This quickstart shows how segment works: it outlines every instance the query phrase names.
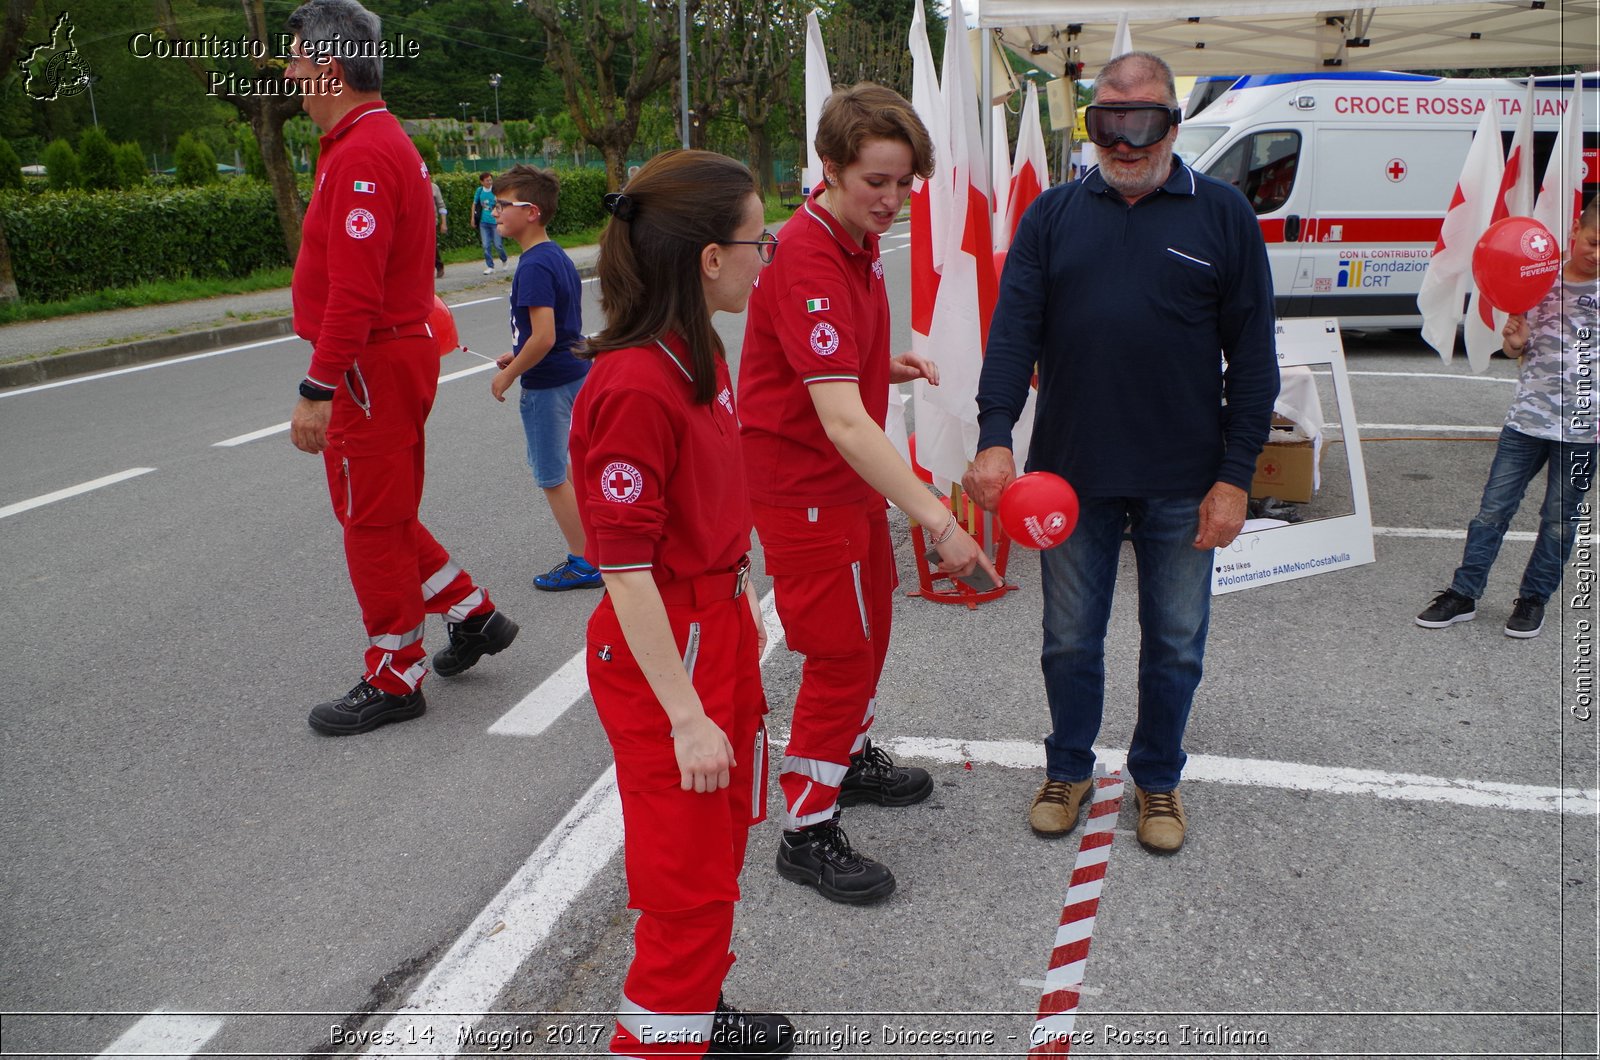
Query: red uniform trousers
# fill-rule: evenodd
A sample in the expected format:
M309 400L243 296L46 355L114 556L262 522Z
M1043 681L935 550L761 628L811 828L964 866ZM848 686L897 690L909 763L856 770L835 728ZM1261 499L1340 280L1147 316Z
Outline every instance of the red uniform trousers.
M749 828L764 819L767 769L764 697L756 629L746 596L733 594L734 575L725 573L662 586L672 631L706 713L727 734L735 755L729 787L714 793L683 792L669 722L630 652L608 596L600 602L589 622L587 672L596 709L614 751L624 824L624 853L630 906L641 913L635 928L635 955L626 977L610 1052L635 1057L697 1057L705 1054L721 985L734 959L730 945Z
M342 388L335 400L330 438L338 441L323 452L333 510L343 530L347 566L370 644L364 655L364 680L383 691L402 696L414 690L427 672L423 642L425 614L440 614L453 623L494 609L491 599L450 556L418 519L425 467L423 427L437 387L437 354L431 338L383 343L386 361L370 360L363 381L371 388L367 396L374 427L365 429L369 416ZM384 446L384 437L398 438L407 444Z
M852 504L817 508L789 508L753 503L754 517L789 649L803 655L802 676L779 778L786 807L785 830L795 830L830 819L835 813L838 792L853 753L860 750L874 719L876 690L888 649L894 592L898 582L886 512L880 497Z

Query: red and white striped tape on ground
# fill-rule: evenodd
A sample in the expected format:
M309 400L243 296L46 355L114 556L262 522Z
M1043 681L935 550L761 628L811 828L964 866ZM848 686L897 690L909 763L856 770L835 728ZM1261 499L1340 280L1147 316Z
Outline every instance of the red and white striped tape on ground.
M1098 779L1069 883L1036 1021L1030 1036L1029 1057L1068 1056L1090 944L1124 788L1120 771Z

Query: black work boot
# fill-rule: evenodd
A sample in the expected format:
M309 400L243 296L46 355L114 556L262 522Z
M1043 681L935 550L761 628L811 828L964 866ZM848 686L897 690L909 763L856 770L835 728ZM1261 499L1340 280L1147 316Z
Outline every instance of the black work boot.
M794 1029L791 1021L783 1015L768 1013L745 1013L729 1004L719 996L709 1047L705 1055L729 1057L783 1057L789 1055L793 1045Z
M854 852L836 818L798 831L784 831L776 860L777 871L787 879L814 887L825 897L838 902L850 904L868 903L886 897L894 891L896 882L891 872L878 862Z
M519 625L495 610L483 615L472 617L458 623L446 623L450 644L433 656L432 670L440 676L448 677L460 674L471 668L484 656L500 652L513 642L519 631Z
M383 725L422 716L426 709L425 699L420 687L406 695L398 695L380 690L363 679L340 699L314 706L308 717L308 725L317 732L335 736L361 734Z
M933 780L927 771L918 767L899 767L886 752L875 746L870 739L865 740L861 753L852 756L848 770L839 790L837 801L842 807L867 802L894 807L911 805L927 798L933 790Z

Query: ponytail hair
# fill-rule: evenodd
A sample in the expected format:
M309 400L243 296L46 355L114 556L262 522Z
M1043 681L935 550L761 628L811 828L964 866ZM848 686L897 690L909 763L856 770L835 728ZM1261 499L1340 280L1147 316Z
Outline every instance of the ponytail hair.
M640 169L621 192L606 196L606 206L612 217L601 235L597 272L606 326L586 344L587 357L612 349L646 345L675 332L687 343L696 403L709 404L715 396L715 361L725 354L721 341L713 327L702 284L701 254L705 246L730 239L744 217L750 195L757 193L754 178L743 164L711 151L675 149L655 156Z

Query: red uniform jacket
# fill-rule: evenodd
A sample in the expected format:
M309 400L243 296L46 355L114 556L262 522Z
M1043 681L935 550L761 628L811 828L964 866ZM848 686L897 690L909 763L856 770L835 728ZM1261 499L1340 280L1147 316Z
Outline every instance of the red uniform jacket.
M336 447L357 425L378 450L413 444L421 426L417 411L425 418L433 393L415 394L416 387L436 386L437 366L379 364L394 348L405 347L407 359L415 359L415 340L384 350L394 335L373 334L389 328L420 325L428 319L434 296L433 258L436 220L428 171L406 133L380 100L355 108L321 138L317 180L305 216L301 249L296 262L292 288L295 332L315 347L307 375L314 383L338 390L329 440Z
M671 351L656 345L607 351L598 356L574 404L570 442L574 486L586 540L586 558L604 571L651 570L657 582L670 582L731 569L749 549L752 521L745 489L738 428L726 362L717 361L717 395L709 405L696 405L680 339L670 338Z
M739 381L739 403L751 498L759 503L788 507L820 507L869 500L877 494L842 457L826 434L809 394L810 384L832 381L857 381L865 411L882 428L888 407L890 352L889 308L876 234L866 233L864 246L857 246L834 217L813 198L801 206L779 232L780 247L773 261L759 276L749 302Z

